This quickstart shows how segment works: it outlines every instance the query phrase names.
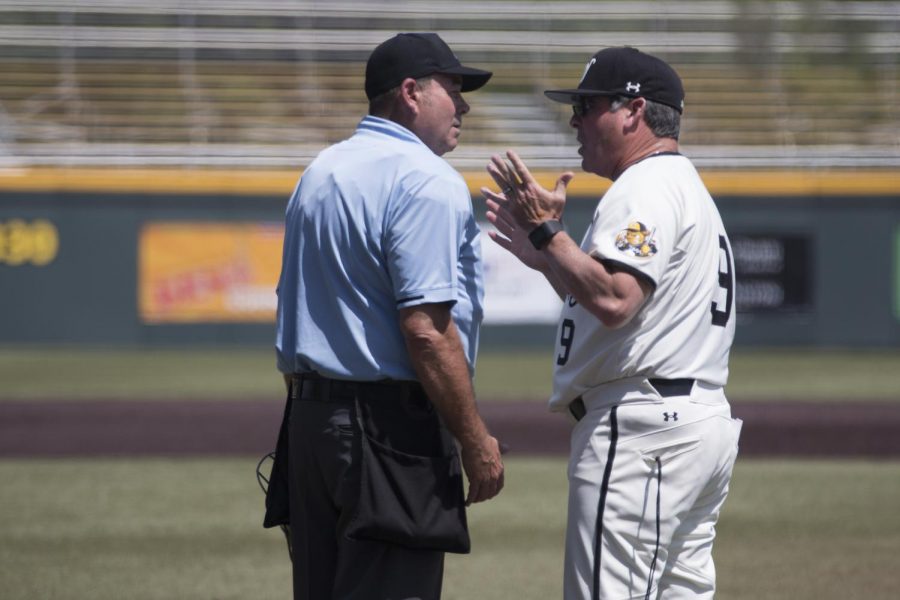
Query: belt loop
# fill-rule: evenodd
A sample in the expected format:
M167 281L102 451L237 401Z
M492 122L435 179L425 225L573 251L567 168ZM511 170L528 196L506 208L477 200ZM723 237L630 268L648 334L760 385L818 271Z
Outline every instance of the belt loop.
M585 416L586 412L586 408L582 397L578 395L569 405L569 410L570 414L574 417L576 421L580 421Z

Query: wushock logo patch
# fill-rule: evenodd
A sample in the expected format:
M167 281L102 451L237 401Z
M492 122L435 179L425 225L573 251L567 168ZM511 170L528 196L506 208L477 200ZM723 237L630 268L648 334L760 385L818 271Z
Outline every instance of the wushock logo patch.
M617 249L625 254L640 258L648 258L654 256L658 250L657 245L654 239L655 229L650 230L641 222L635 221L628 224L628 227L617 234L615 242Z

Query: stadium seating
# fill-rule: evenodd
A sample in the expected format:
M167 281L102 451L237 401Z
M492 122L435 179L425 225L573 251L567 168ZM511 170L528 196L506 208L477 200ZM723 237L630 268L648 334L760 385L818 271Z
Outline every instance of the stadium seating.
M398 30L439 30L465 60L496 71L491 85L469 98L475 109L465 120L460 161L487 148L514 147L551 164L572 145L568 108L545 101L540 91L577 84L583 62L594 49L629 39L674 63L686 82L687 106L683 124L683 141L726 163L734 148L775 163L813 148L822 161L839 156L846 161L848 147L869 148L869 154L897 162L900 24L900 13L878 2L830 2L827 13L789 14L788 25L768 17L764 4L784 13L790 3L696 2L683 3L573 2L507 2L505 15L489 11L493 3L459 2L330 3L269 1L258 2L160 2L142 9L125 9L122 3L90 0L71 10L62 2L0 3L0 166L79 161L83 164L151 164L162 159L183 164L213 164L245 153L256 156L256 164L296 167L323 145L345 137L366 110L361 71L368 48ZM547 14L545 25L536 21L535 10ZM758 6L759 13L747 13L747 4ZM552 16L568 9L567 18Z

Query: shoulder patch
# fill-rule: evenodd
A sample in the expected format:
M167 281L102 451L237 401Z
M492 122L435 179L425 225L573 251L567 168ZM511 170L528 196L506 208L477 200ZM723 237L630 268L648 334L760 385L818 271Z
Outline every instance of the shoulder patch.
M655 233L655 228L649 230L641 221L633 221L616 235L615 242L616 248L621 252L630 256L641 258L649 258L655 255L658 250L656 243L653 238Z

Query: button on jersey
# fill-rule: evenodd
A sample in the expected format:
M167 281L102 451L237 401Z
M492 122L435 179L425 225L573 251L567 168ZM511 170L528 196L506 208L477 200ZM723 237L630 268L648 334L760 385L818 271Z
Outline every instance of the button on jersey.
M564 410L574 398L604 383L630 377L691 378L713 386L725 386L728 374L728 358L735 331L733 261L727 236L718 209L689 159L677 154L653 156L629 167L611 186L599 204L580 248L596 259L631 272L652 282L654 289L635 317L620 329L610 329L570 297L566 298L558 326L553 395L549 403L554 410Z

